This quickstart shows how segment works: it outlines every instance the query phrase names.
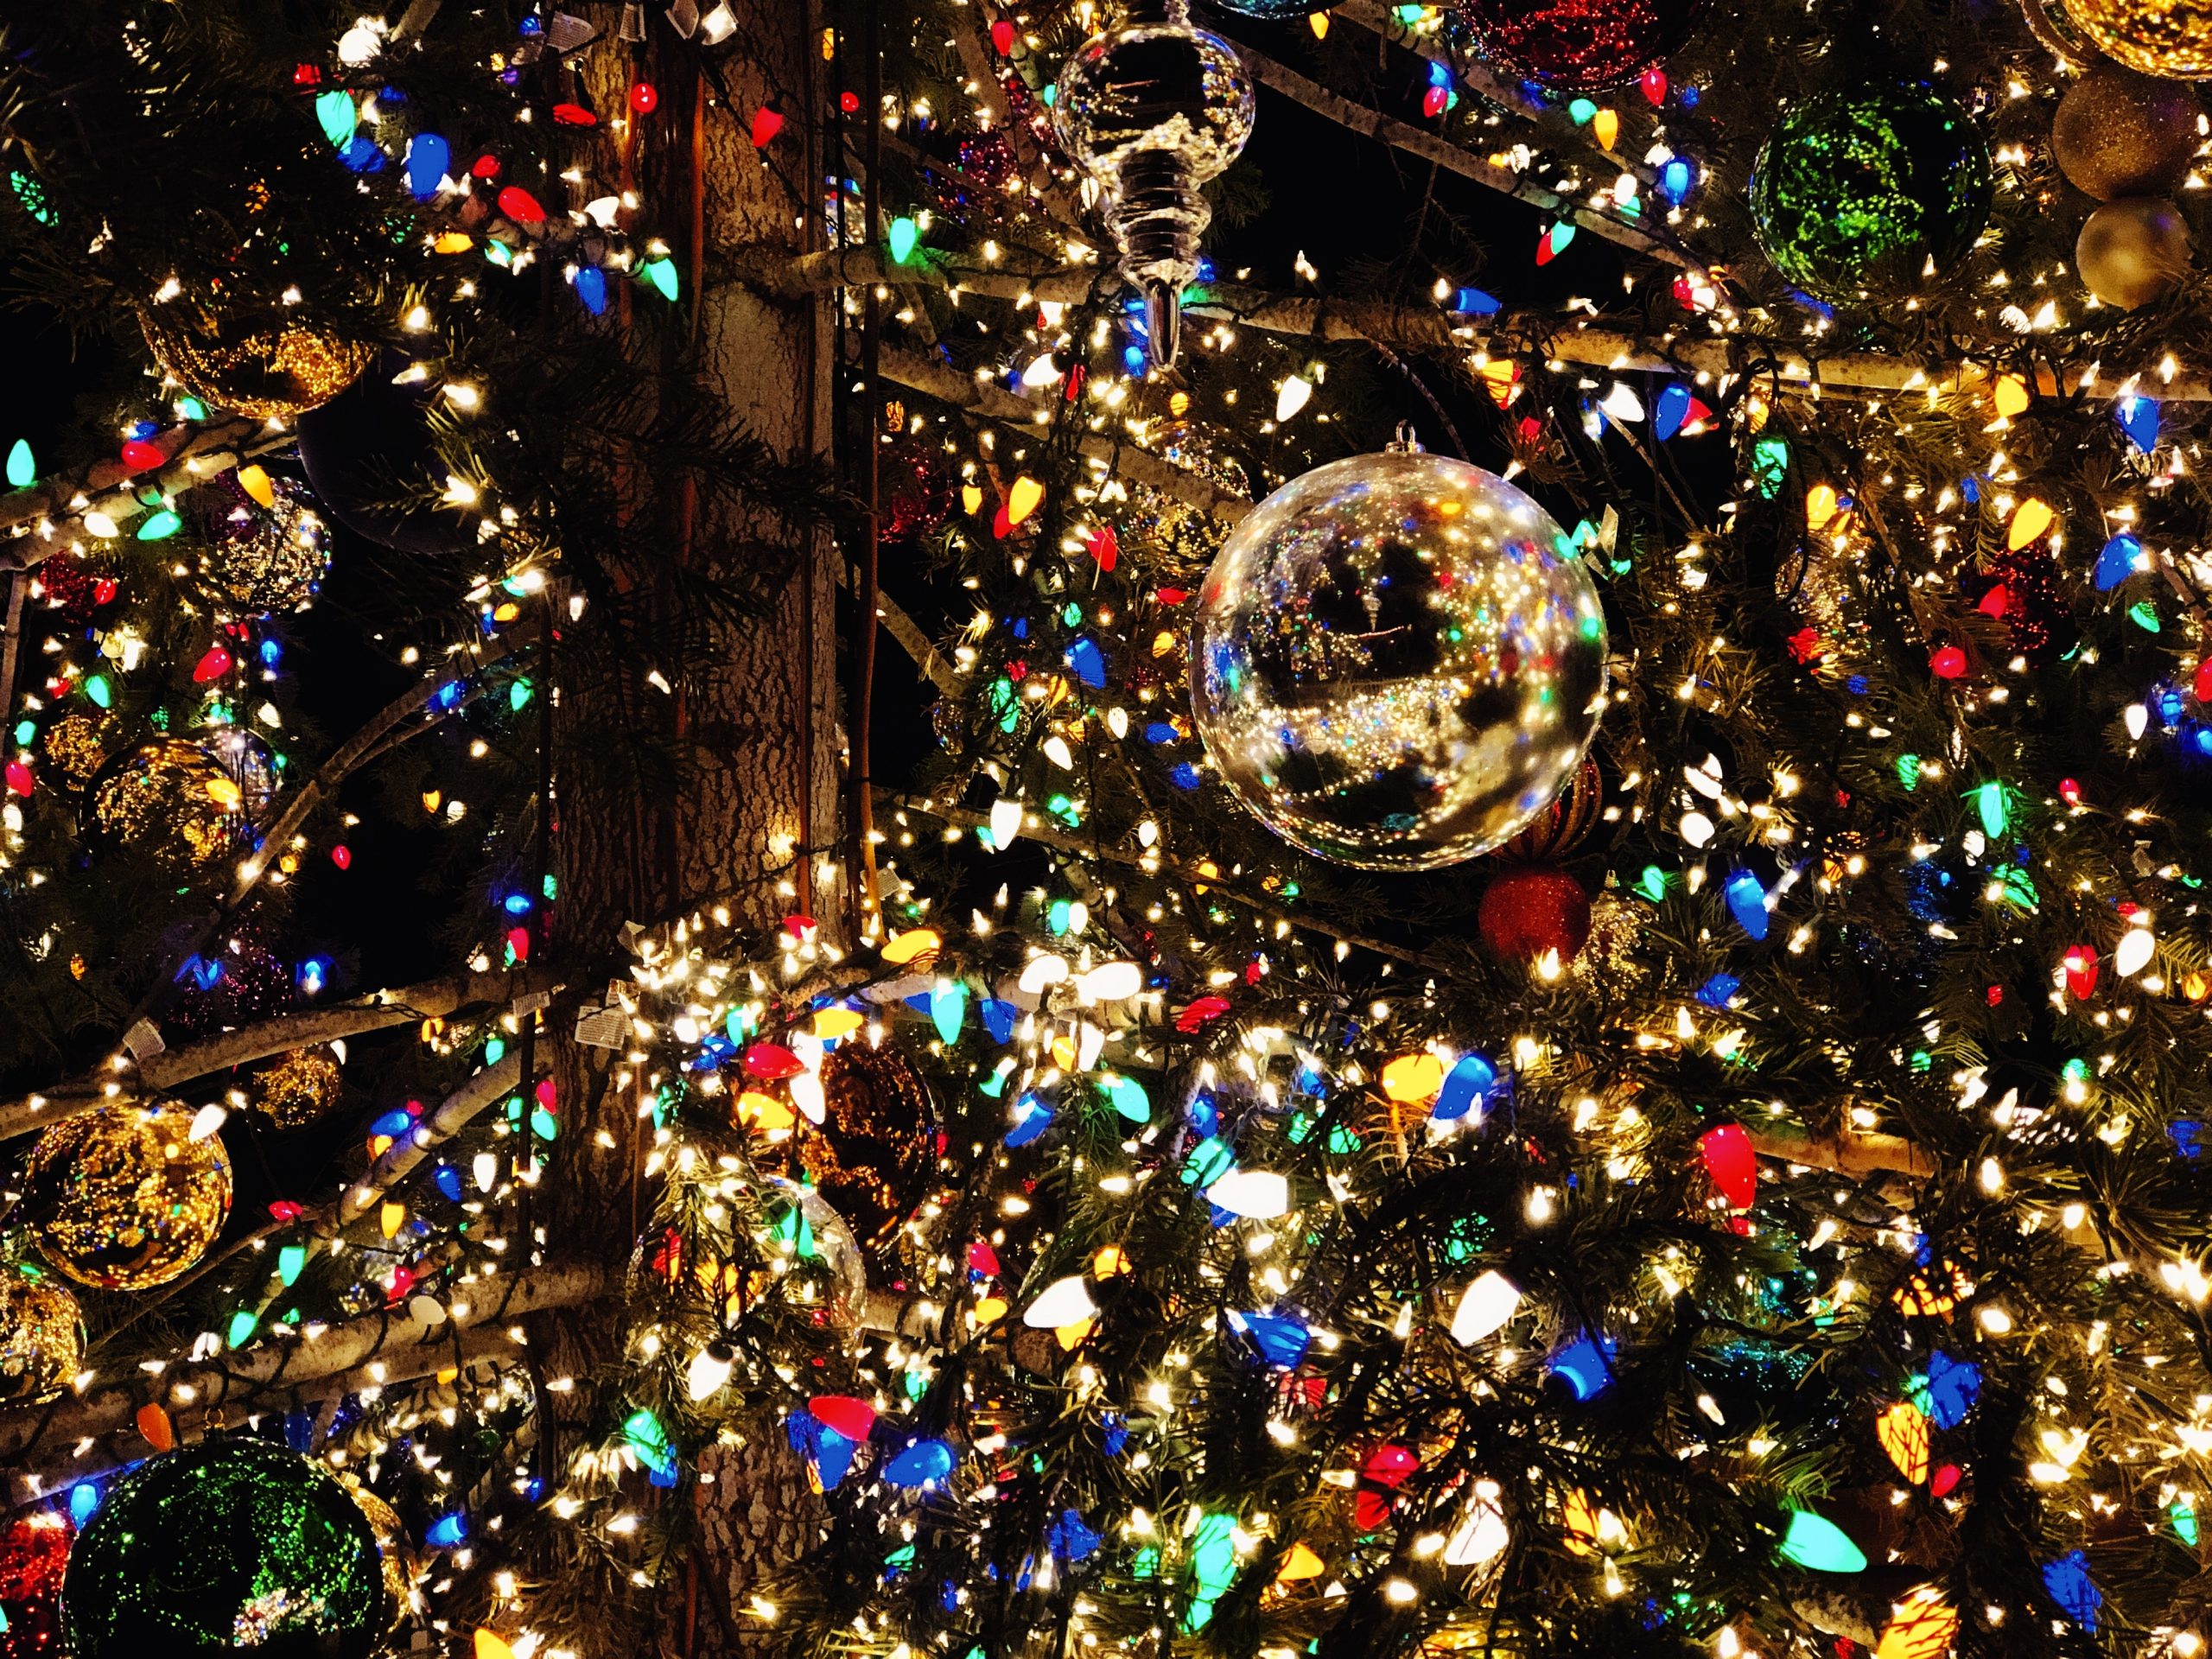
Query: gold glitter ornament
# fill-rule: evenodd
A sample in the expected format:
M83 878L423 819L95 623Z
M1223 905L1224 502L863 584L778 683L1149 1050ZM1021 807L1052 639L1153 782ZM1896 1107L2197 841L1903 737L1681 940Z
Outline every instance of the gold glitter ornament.
M17 1213L46 1261L79 1283L106 1289L144 1290L179 1278L199 1261L222 1230L232 1198L232 1170L219 1137L191 1140L194 1109L172 1100L149 1105L120 1104L102 1107L47 1129L25 1164Z
M315 1047L290 1050L254 1076L249 1091L254 1107L268 1116L280 1131L306 1127L321 1118L337 1104L342 1091L342 1078L337 1061L325 1048Z
M61 1391L81 1365L84 1327L76 1300L66 1288L25 1264L0 1268L0 1403L11 1404L45 1400Z
M143 847L167 864L187 873L200 873L232 847L245 823L245 791L205 745L179 738L149 742L116 760L93 786L92 814L99 832L114 845Z
M99 739L100 723L88 715L74 714L65 715L48 728L41 741L41 753L50 769L48 775L57 783L72 791L84 788L105 765L107 756Z
M1634 988L1649 978L1649 968L1637 957L1637 946L1650 912L1647 906L1611 893L1601 893L1591 900L1591 924L1588 937L1571 963L1571 973L1577 980L1592 985L1601 981L1618 992Z
M361 376L376 357L374 346L316 329L296 317L245 320L174 301L143 308L138 317L148 347L162 370L192 394L209 404L259 419L287 422L333 399Z
M2147 75L2184 80L2212 78L2212 0L2065 0L2065 13L2092 45L2121 64Z
M2092 67L2062 99L2052 124L2052 156L2068 181L2095 200L2164 195L2182 188L2199 144L2197 124L2203 108L2196 91L2187 84L2142 75L2107 62Z
M294 612L304 607L317 591L331 562L331 535L306 487L286 479L269 480L270 507L249 495L234 472L188 493L185 500L201 543L196 573L199 587L219 613L233 617Z

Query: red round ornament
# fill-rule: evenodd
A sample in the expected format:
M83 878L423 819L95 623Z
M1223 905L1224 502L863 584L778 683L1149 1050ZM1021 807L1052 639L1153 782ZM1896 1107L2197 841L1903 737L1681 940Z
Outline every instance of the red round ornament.
M16 1521L0 1532L0 1659L58 1659L62 1651L59 1627L59 1595L73 1530L64 1516L47 1510Z
M1479 53L1491 67L1556 92L1572 94L1597 93L1636 81L1683 47L1706 9L1707 0L1459 0L1459 9L1475 36Z
M1486 948L1503 959L1533 963L1553 951L1562 966L1573 961L1587 940L1592 925L1590 900L1576 880L1558 868L1535 866L1510 870L1492 881L1481 899L1478 918L1478 932Z

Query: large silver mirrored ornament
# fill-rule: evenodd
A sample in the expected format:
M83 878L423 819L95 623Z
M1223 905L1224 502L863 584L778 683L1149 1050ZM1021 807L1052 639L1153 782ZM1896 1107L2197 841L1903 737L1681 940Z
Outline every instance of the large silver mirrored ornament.
M1191 674L1194 718L1211 760L1238 798L1279 836L1316 855L1374 871L1411 871L1455 864L1499 846L1547 807L1573 778L1603 710L1608 637L1599 596L1580 556L1555 522L1528 496L1494 474L1408 446L1323 466L1276 492L1236 526L1205 578L1194 627Z
M1124 273L1143 295L1152 359L1161 367L1172 365L1176 355L1181 292L1198 274L1198 245L1211 213L1198 187L1226 168L1243 150L1252 132L1255 108L1253 86L1233 48L1219 37L1190 24L1187 0L1127 0L1121 24L1090 39L1069 60L1058 79L1053 117L1061 143L1103 191Z

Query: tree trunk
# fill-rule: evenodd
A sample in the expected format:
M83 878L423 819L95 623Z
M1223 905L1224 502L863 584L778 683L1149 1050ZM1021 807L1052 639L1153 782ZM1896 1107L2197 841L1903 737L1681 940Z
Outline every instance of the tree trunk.
M673 696L638 677L598 693L673 742L683 765L671 799L645 800L586 745L558 744L556 945L581 958L613 946L626 921L658 921L723 904L741 926L764 927L796 911L815 915L831 938L844 933L839 782L835 545L826 531L808 539L767 617L748 625L717 624L703 670L696 663ZM770 296L731 278L733 249L808 252L822 215L802 194L823 176L818 0L732 0L738 22L731 48L711 54L728 98L701 78L699 43L678 46L655 9L647 73L662 97L626 141L632 175L688 286L686 323L731 415L789 461L830 452L831 319L826 299ZM691 1656L774 1651L743 1616L760 1564L795 1555L817 1510L802 1465L768 1422L737 1446L709 1449L698 1491L700 1545L677 1585L660 1592L656 1618L661 1652ZM583 1254L621 1270L654 1199L641 1173L650 1143L632 1090L613 1089L612 1056L549 1030L541 1062L558 1087L563 1133L538 1201L542 1246L551 1255ZM571 1458L601 1405L588 1381L613 1362L620 1320L608 1306L550 1318L534 1336L543 1376L576 1377L574 1393L538 1395L556 1429L551 1457ZM738 541L791 541L772 523L711 523L690 499L652 504L688 560L708 568ZM619 108L632 71L626 48L607 45L588 67L604 108ZM770 105L785 115L784 131L763 151L749 142L753 113ZM607 709L563 705L572 729Z

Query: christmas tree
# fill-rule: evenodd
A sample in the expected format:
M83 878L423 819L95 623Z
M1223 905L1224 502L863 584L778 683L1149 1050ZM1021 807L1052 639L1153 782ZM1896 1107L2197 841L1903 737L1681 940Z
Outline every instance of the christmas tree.
M728 0L351 10L93 0L0 19L0 226L23 321L7 464L0 1274L0 1656L188 1652L946 1656L2198 1655L2208 1616L2196 1485L2212 1443L2203 1079L2212 1046L2212 931L2197 901L2212 738L2203 466L2212 298L2190 264L2212 26L2188 3L1287 0Z

